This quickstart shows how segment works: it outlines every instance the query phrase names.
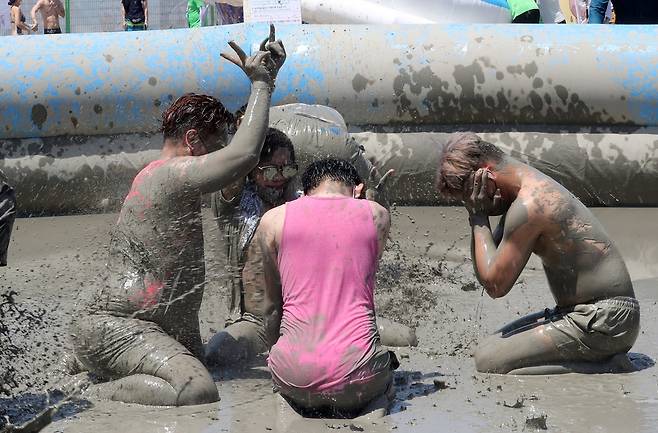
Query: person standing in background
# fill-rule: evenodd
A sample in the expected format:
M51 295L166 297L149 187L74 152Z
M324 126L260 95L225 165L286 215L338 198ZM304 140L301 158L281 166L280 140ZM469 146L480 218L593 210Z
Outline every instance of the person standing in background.
M540 13L541 22L548 24L566 24L566 19L561 9L559 0L537 0L537 3Z
M25 17L20 8L22 0L9 0L8 4L10 7L10 19L12 31L12 35L21 35L25 32L26 33L30 33L31 29L25 22Z
M230 0L226 0L224 1L215 3L217 11L218 20L218 24L221 25L240 23L244 22L244 10L242 6L242 1Z
M43 34L62 34L59 18L61 17L65 17L66 14L64 6L60 0L38 0L31 11L32 27L32 31L36 31L38 27L36 14L40 11L42 16L43 24Z
M202 19L202 11L205 6L206 8L206 0L188 0L187 5L186 17L189 28L196 28L201 27Z
M526 23L535 24L540 22L540 15L539 8L534 0L508 0L508 3L512 19L512 23Z
M148 7L147 0L121 0L122 8L121 7L122 19L122 24L125 31L140 31L148 29Z
M615 24L658 24L658 2L654 0L620 0L612 2L615 13ZM591 0L589 8L589 24L600 24L604 23L608 6L609 0Z

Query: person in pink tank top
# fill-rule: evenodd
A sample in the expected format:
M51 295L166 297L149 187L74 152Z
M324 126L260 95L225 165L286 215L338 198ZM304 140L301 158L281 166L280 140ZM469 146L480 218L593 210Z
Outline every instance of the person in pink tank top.
M379 260L384 249L390 226L389 211L374 201L356 199L362 195L363 183L355 168L346 160L324 159L311 164L301 178L305 196L269 211L263 217L254 238L263 256L264 277L266 282L264 316L266 330L271 347L268 362L274 383L283 398L302 414L312 413L335 417L352 417L365 414L384 415L393 393L392 370L399 365L394 354L382 348L375 318L374 297L375 277Z

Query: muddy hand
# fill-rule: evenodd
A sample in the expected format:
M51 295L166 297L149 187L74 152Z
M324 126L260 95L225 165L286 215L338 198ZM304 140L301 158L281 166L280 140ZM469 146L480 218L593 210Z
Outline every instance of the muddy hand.
M481 168L475 172L473 180L473 186L471 194L465 204L470 213L474 215L490 215L492 211L500 207L501 193L498 188L492 196L489 196L487 189L488 189L489 172L485 169Z
M269 51L259 51L248 57L235 41L230 41L229 45L235 53L221 53L222 57L240 67L245 73L252 83L257 82L264 82L273 88L275 73L273 78L271 71L277 71L276 66Z
M270 24L270 33L268 37L263 40L260 46L260 51L265 51L270 52L275 69L270 72L273 82L276 78L278 72L283 65L286 59L286 51L281 40L276 40L275 35L275 28L273 24Z
M373 201L376 201L385 206L386 206L387 202L386 185L389 179L396 171L393 169L388 170L379 180L374 187L370 186L376 183L377 170L374 166L369 173L368 189L366 191L366 199Z

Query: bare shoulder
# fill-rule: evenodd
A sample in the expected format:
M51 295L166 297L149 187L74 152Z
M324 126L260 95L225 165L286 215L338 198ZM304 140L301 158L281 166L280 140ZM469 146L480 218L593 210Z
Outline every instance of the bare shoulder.
M268 210L262 217L259 226L266 230L276 230L282 227L285 217L286 204Z
M371 200L368 200L369 205L370 205L373 216L376 222L390 222L390 218L389 211L384 207L375 201Z

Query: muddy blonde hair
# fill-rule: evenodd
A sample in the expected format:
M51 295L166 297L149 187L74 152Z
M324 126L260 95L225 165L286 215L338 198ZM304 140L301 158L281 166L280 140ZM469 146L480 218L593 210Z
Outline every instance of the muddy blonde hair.
M437 173L436 183L438 191L446 197L457 197L462 193L464 184L473 172L484 165L488 161L499 162L504 154L498 147L481 139L478 135L468 132L453 134L444 148L440 158Z

